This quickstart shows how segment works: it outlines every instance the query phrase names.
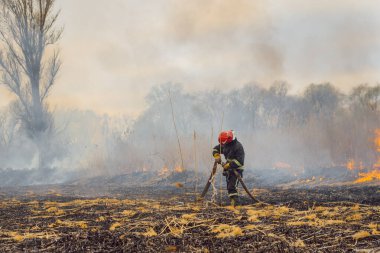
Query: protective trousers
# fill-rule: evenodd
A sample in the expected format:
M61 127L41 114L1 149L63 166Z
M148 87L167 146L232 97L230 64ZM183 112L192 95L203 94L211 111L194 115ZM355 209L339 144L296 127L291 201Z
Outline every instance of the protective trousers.
M228 196L231 198L235 198L235 196L238 197L238 193L237 188L239 182L238 179L232 169L228 169L230 170L227 170L226 177L227 186ZM242 170L238 169L235 170L241 175L239 176L243 177L243 175Z

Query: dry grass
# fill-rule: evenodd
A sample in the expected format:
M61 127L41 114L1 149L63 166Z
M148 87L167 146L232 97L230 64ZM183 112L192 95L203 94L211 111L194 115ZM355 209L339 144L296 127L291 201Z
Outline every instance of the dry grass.
M142 233L142 235L148 237L157 236L157 234L153 228L149 228L145 233Z
M109 229L111 231L113 231L118 228L122 226L122 224L118 222L116 222L112 224Z
M372 235L367 231L360 231L352 235L352 238L356 240L357 240L369 237L370 236Z
M295 242L291 243L291 245L297 248L302 248L306 247L305 243L301 239L297 239Z
M243 235L243 232L241 228L237 226L233 225L232 226L227 224L220 224L216 226L212 229L213 234L214 233L216 233L216 237L219 238L234 237Z
M0 244L7 245L21 245L34 239L49 241L58 240L69 235L79 236L69 240L82 240L92 233L104 233L103 237L115 235L121 244L131 243L132 238L140 240L144 243L148 240L153 240L163 252L166 249L183 250L179 244L173 245L159 244L181 240L194 240L196 245L218 240L239 240L240 236L246 240L253 240L258 245L268 245L277 244L302 251L311 248L318 252L318 248L329 247L340 244L356 246L366 242L374 242L379 239L379 218L380 210L378 206L369 206L357 204L338 204L314 205L306 210L300 210L290 206L280 205L249 205L236 208L229 206L221 207L207 203L185 203L173 198L165 202L148 199L138 201L126 199L100 198L96 199L80 199L61 202L47 201L43 202L31 201L21 202L15 199L8 200L1 202L2 208L8 208L10 214L16 218L11 222L7 223L5 218L1 221ZM196 251L201 252L207 248L187 248L183 251ZM17 216L17 211L20 207L28 211L22 216ZM25 214L31 223L26 225ZM93 241L91 245L99 242ZM19 224L16 229L14 224Z

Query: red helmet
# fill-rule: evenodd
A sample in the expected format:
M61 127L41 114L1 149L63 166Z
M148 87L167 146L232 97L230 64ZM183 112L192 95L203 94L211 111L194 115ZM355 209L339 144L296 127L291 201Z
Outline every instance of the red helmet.
M227 143L228 143L232 142L235 138L234 136L234 132L231 130L227 131L224 131L220 132L218 139L219 143L223 145Z

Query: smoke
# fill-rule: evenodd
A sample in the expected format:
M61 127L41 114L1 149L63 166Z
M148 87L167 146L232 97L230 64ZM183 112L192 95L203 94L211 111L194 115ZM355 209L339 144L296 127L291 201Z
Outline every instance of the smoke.
M155 86L146 97L148 108L138 117L134 119L127 117L113 117L106 115L99 115L91 111L67 110L54 112L56 131L49 142L48 153L49 162L42 172L45 173L47 168L56 169L48 173L57 176L42 177L42 182L61 182L70 180L70 174L76 177L113 176L125 173L150 171L159 174L162 167L173 171L182 164L177 144L177 137L174 130L169 97L169 89L172 96L175 121L178 128L184 162L186 171L206 173L212 163L211 148L215 145L218 133L223 129L234 129L245 148L247 173L254 173L273 183L283 178L283 173L293 176L297 174L313 175L313 172L322 168L343 167L351 159L358 161L366 168L371 168L378 158L373 142L375 130L379 128L380 86L372 87L364 85L356 87L348 94L344 94L329 84L310 84L301 95L288 94L289 86L286 82L277 82L267 89L253 84L231 91L209 90L187 93L180 84L169 83ZM1 140L0 147L0 168L32 169L37 154L35 145L21 129L9 111L2 111L0 119ZM274 169L286 170L274 176ZM32 178L37 178L38 173L34 173Z
M380 21L377 15L380 5L373 1L319 1L315 3L296 0L286 1L187 1L127 1L115 0L106 5L101 1L57 1L62 10L60 20L65 25L65 33L61 43L63 67L56 87L51 97L50 102L60 108L78 108L83 110L90 109L100 113L139 115L147 106L143 99L155 84L171 81L185 83L185 89L190 92L200 91L206 86L210 89L227 89L240 88L245 84L256 81L268 87L276 80L286 80L293 84L293 93L302 92L306 84L330 81L345 92L361 82L368 82L374 84L379 81L379 35ZM92 11L82 12L90 6Z
M380 39L379 35L380 21L377 14L380 6L374 1L319 1L315 3L294 0L274 3L270 1L191 1L184 3L180 1L130 1L115 0L108 4L98 1L59 1L56 6L62 9L59 20L65 27L65 33L60 44L63 67L56 85L49 99L50 104L59 108L75 108L83 110L91 109L99 113L138 115L147 107L144 98L154 84L172 81L186 84L185 89L190 92L199 91L205 87L223 89L241 88L245 84L256 81L268 88L274 80L287 80L293 84L293 93L303 91L305 84L330 81L346 93L358 83L367 82L374 84L379 81ZM6 105L11 99L1 90L0 105ZM90 6L92 11L82 12Z
M195 156L204 172L210 165L210 147L215 145L216 136L221 129L234 129L247 150L247 168L265 173L269 167L289 167L304 170L342 165L349 159L360 160L368 167L376 158L371 141L374 129L379 127L378 90L365 86L349 90L363 80L374 82L378 81L380 46L378 9L379 5L370 1L321 1L313 4L295 0L284 3L242 0L234 1L149 1L145 2L116 0L111 4L82 0L61 2L61 17L66 29L61 45L64 68L49 102L59 108L53 113L56 131L50 135L45 148L47 162L45 166L63 171L85 171L88 176L107 175L111 176L132 171L155 171L165 167L172 169L179 165L179 157L168 97L168 89L172 91L176 124L179 130L186 168L191 171L195 169ZM10 108L6 108L1 114L0 168L33 169L38 163L35 145L22 130ZM0 102L3 105L13 98L1 93ZM159 85L169 80L180 81L186 85L169 84ZM111 114L126 113L136 117L110 116L102 112ZM285 83L272 81L288 79L292 87ZM331 79L335 87L322 83ZM311 85L304 89L306 83L317 83L322 85ZM83 12L90 5L91 11ZM197 137L194 143L194 131Z

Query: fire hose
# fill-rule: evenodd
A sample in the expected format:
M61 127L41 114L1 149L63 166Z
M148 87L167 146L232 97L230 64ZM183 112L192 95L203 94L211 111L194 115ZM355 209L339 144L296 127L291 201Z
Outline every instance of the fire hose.
M216 174L218 162L216 160L212 169L211 174L201 194L200 199L203 199L207 193L209 188L211 184L215 174ZM248 195L255 203L263 203L254 197L245 184L242 178L238 172L234 169L232 169L233 173L234 173L238 180L241 184Z

